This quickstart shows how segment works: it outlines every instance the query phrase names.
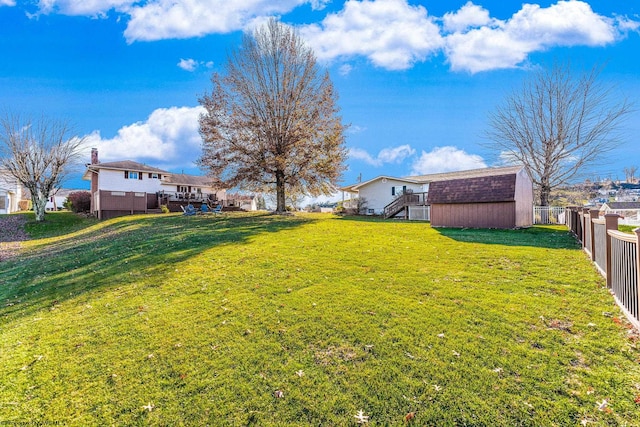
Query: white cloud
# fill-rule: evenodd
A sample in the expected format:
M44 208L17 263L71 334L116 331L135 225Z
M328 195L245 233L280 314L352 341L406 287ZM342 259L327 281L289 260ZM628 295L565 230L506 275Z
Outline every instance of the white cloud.
M353 159L361 160L370 165L378 167L383 165L386 163L402 163L407 158L415 154L415 150L409 145L402 145L397 147L387 148L381 150L375 158L365 150L357 148L349 148L349 157Z
M329 61L342 57L366 56L374 65L393 70L407 69L416 62L425 60L428 56L438 52L442 45L442 40L438 27L427 14L427 10L421 6L411 6L404 0L377 0L369 1L347 0L341 12L330 14L319 24L313 24L300 27L300 33L314 50L319 59Z
M478 27L488 25L492 25L495 21L494 19L490 18L489 11L480 6L478 6L469 1L456 12L446 13L442 19L445 32L461 32L473 27Z
M452 69L458 71L468 71L472 73L494 69L515 67L522 63L532 52L543 51L556 46L600 46L612 43L621 35L621 30L617 27L615 20L596 14L587 3L580 1L559 1L557 4L544 8L534 4L526 4L507 21L492 20L490 24L464 32L456 32L447 36L445 52ZM462 8L470 7L469 3Z
M441 18L430 16L423 6L409 4L409 0L347 0L340 11L328 14L321 22L300 26L299 30L320 59L327 62L364 56L375 66L391 70L403 70L436 55L443 54L453 71L475 72L522 66L531 53L543 51L559 46L601 46L614 43L633 31L640 31L640 22L624 16L608 17L595 13L587 2L579 0L560 1L547 7L526 3L507 20L499 20L491 17L488 10L469 1L456 11L447 13ZM285 15L301 5L309 3L314 10L324 9L329 0L179 0L39 0L39 13L58 13L71 15L104 16L111 11L129 19L124 34L128 42L197 37L209 34L248 30L265 21L268 17ZM0 0L1 4L14 5L16 0ZM339 71L343 73L350 71L347 66Z
M59 13L67 15L82 16L105 16L106 12L112 9L121 10L125 10L136 1L134 0L40 0L38 3L40 13Z
M218 33L227 33L245 28L247 24L257 17L277 15L287 13L306 1L304 0L283 0L275 2L268 0L157 0L138 5L134 5L126 11L131 17L124 34L129 42L140 40L150 41L171 38L186 38L203 36L207 34Z
M467 153L465 151L452 146L435 147L431 152L422 151L420 157L413 163L411 174L416 175L447 172L488 167L481 156Z
M167 168L174 167L192 167L195 160L200 156L201 148L201 140L198 119L204 108L200 107L173 107L154 110L144 122L139 122L122 127L114 138L102 138L98 130L87 137L87 145L98 148L101 161L129 160L154 162L154 166Z
M197 67L198 66L198 62L193 59L183 59L181 58L177 65L183 70L193 72Z
M15 6L16 4L15 0L0 0L0 7L3 6L7 6L12 7L10 6Z
M339 67L339 74L343 76L346 76L350 74L353 69L354 68L350 65L348 64L344 64Z

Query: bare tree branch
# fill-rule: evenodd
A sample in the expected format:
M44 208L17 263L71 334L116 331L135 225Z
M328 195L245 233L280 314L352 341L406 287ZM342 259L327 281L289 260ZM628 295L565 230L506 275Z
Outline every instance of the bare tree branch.
M491 142L486 145L502 157L525 166L533 181L541 205L548 205L550 193L553 189L587 173L589 168L601 161L604 155L618 146L621 141L620 124L633 109L630 102L624 98L620 99L614 96L613 87L598 82L600 70L596 68L577 77L573 75L568 64L562 65L555 64L552 68L541 70L524 83L520 90L512 92L489 117L490 130L485 134Z

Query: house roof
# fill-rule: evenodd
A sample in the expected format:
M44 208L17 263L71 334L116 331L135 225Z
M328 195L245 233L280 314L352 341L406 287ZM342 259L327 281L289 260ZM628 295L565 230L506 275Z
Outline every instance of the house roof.
M603 204L600 210L606 210L606 206L610 209L616 210L633 209L640 209L640 202L608 202L604 204Z
M523 169L523 166L509 166L505 167L494 167L468 170L431 174L406 177L410 179L423 183L429 183L438 181L467 178L514 174Z
M107 162L105 163L89 164L86 166L90 169L97 170L101 169L124 170L142 172L149 172L156 173L169 174L170 172L143 164L134 161L128 160L122 160L124 161Z
M432 182L429 189L428 198L428 204L482 203L511 202L515 200L516 180L516 173L509 174L491 175L445 180Z
M369 180L362 182L346 186L339 189L342 191L346 191L350 192L354 191L358 191L360 187L362 187L379 180L385 180L383 179L405 182L415 184L420 184L420 182L408 177L404 178L394 177L385 175L381 175Z
M361 183L354 184L340 188L340 190L353 192L364 186L381 179L387 179L416 184L425 184L439 181L474 177L493 176L515 174L522 170L524 166L508 166L506 167L497 167L476 169L441 173L401 177L402 178L382 175Z
M199 176L183 174L171 174L167 172L168 175L162 180L163 184L185 185L194 186L211 186L216 183L214 179L210 177L204 176Z

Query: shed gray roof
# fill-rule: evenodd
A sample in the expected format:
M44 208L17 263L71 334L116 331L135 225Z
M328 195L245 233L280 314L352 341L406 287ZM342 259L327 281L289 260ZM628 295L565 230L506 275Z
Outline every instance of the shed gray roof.
M438 181L432 182L429 187L428 198L428 204L445 204L510 202L515 201L516 179L516 173L493 175Z

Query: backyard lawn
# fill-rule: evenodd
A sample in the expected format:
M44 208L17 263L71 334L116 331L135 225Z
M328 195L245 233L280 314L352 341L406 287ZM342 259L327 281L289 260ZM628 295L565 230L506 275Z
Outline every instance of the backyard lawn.
M55 212L45 224L27 223L30 239L0 264L0 424L17 422L87 426L117 425L344 426L354 425L495 426L640 426L640 355L637 335L629 328L600 277L564 227L548 226L516 231L433 229L426 223L314 215L279 216L252 214L199 217L168 215L126 217L100 222Z

